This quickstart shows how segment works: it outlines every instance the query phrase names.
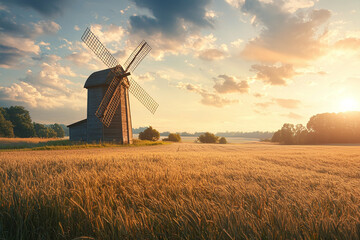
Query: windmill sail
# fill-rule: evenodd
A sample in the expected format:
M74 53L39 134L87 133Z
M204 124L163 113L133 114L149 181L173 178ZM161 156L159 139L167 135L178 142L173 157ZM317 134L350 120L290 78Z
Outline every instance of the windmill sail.
M153 115L155 113L159 105L141 86L135 81L131 78L129 78L130 85L129 90Z
M107 49L91 31L88 27L83 34L81 38L84 43L102 60L104 64L110 68L120 65L118 62Z
M151 47L143 40L133 52L127 60L124 65L125 72L133 72L138 65L145 57L151 50Z

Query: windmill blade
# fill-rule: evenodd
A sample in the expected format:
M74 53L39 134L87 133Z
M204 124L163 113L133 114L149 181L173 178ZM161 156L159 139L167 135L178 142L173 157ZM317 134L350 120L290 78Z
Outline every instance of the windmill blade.
M135 81L131 78L129 78L129 81L130 85L129 90L145 107L153 114L155 113L159 105L141 86Z
M110 68L112 68L120 64L118 62L107 49L100 41L91 31L88 27L83 34L81 38L84 43L101 59L104 64Z
M125 72L133 72L138 65L145 57L151 50L151 47L143 40L133 52L127 60L124 65Z

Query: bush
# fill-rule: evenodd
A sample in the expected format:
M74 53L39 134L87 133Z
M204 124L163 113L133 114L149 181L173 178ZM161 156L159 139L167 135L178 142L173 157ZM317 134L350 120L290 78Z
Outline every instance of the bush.
M207 132L203 134L198 137L198 140L202 143L217 143L219 137L218 137L211 133Z
M225 137L222 137L219 139L219 143L222 144L227 144L227 141Z
M146 129L142 132L139 133L139 139L142 140L146 140L155 141L159 140L160 136L159 132L158 131L154 129L150 126L150 127Z
M169 141L176 142L180 142L181 140L180 134L176 133L170 133L167 138L164 138L163 141Z

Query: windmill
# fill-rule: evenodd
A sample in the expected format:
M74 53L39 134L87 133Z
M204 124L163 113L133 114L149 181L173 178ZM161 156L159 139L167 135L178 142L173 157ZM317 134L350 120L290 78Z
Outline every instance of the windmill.
M108 68L104 70L93 73L87 80L84 87L88 89L88 100L87 119L75 123L68 126L70 130L70 140L87 140L88 142L97 141L115 141L128 144L132 142L132 130L129 97L129 92L133 94L153 115L159 106L155 101L139 84L130 77L131 74L152 48L143 40L129 57L122 67L118 62L106 48L92 32L88 27L80 39L97 55Z

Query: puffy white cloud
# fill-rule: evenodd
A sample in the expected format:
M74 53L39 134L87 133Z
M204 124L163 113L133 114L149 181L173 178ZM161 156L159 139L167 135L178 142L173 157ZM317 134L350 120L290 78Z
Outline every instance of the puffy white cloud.
M217 49L207 49L200 52L199 53L199 58L205 60L209 61L218 60L224 59L225 55L224 52L221 51Z
M255 79L260 80L267 84L274 85L287 85L287 81L298 74L295 70L294 70L292 65L286 64L288 65L279 66L279 67L275 66L261 65L252 65L251 71L257 72L256 73Z
M246 45L242 53L245 58L262 62L273 63L281 62L281 63L297 65L305 65L321 56L325 54L327 49L327 45L323 40L326 35L326 31L321 32L321 27L327 22L331 15L330 11L324 9L308 11L308 14L299 14L288 12L283 10L284 2L280 1L276 1L269 3L264 3L258 0L246 0L241 8L243 12L256 16L256 22L263 27L259 36L249 41Z
M6 14L1 14L0 17L0 67L5 68L14 68L19 67L20 64L24 64L24 61L30 57L30 56L39 55L41 51L40 46L46 46L49 48L42 40L38 45L35 41L38 37L45 34L53 34L57 32L60 28L58 24L52 21L40 21L36 23L30 23L26 25L24 24L18 23L14 20L13 16L10 16L10 12Z
M51 55L46 57L44 61L41 65L41 70L35 73L28 70L26 76L17 83L13 83L11 86L5 87L0 87L0 102L16 103L33 108L44 108L48 109L50 108L67 107L73 109L78 109L86 105L86 90L79 91L79 87L83 87L80 84L75 84L66 77L76 77L77 75L73 72L69 66L63 66L59 63L60 57L55 55Z
M247 93L249 89L249 85L247 81L246 80L238 81L235 80L235 77L233 77L226 75L219 75L217 79L215 79L215 83L214 88L218 93L237 93L235 92L243 93Z
M209 92L209 91L197 85L196 85L189 83L185 83L179 82L177 86L178 88L187 90L198 94L202 97L200 101L201 103L205 105L212 106L220 108L230 104L236 103L239 101L237 100L232 100L221 97L219 94L213 92Z

